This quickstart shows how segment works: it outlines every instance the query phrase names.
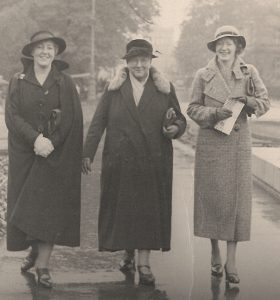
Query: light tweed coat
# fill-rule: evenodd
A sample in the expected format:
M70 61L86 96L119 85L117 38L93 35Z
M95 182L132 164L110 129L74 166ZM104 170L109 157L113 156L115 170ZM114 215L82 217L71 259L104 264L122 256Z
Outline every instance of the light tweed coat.
M256 69L251 65L247 65L238 57L234 63L232 80L229 84L232 88L230 92L222 78L215 57L206 67L199 70L196 75L192 86L191 101L188 108L187 113L200 127L197 141L195 167L194 220L194 234L198 236L221 240L234 241L250 240L251 202L252 183L251 176L251 146L250 131L247 120L247 115L255 114L261 117L269 108L269 103L267 91ZM216 122L216 108L222 106L228 97L245 96L255 106L255 110L243 109L234 126L233 130L229 136L212 129ZM248 77L242 71L243 67L251 74L255 87L255 96L246 96L246 84Z

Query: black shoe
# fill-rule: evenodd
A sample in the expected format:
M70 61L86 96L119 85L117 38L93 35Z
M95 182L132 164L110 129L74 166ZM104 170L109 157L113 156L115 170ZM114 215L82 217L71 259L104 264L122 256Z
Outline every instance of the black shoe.
M124 259L123 261L122 259L119 265L119 270L126 276L134 276L134 275L136 271L135 264L135 260L133 259Z
M146 265L140 265L142 266L138 266L139 278L139 284L142 285L154 286L155 284L155 278L151 270L150 266ZM149 270L149 272L147 273L143 273L142 269L145 268Z
M36 272L38 277L37 280L38 281L38 285L40 285L46 288L52 288L53 284L48 268L36 268Z
M227 270L226 265L224 266L226 278L226 282L230 284L239 284L240 280L238 274L236 273L228 273Z
M36 252L32 249L30 252L24 259L21 266L21 272L26 272L30 269L35 266L35 263L38 256L38 252Z
M218 264L211 264L211 275L219 278L223 276L223 268L221 264L217 263Z

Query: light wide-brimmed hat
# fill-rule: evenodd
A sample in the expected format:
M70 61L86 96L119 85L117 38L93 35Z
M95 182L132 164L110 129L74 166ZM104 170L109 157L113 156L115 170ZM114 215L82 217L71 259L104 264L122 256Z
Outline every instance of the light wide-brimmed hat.
M156 58L157 56L153 54L153 49L152 44L147 41L148 40L140 39L134 39L127 44L126 49L126 54L121 58L125 59L129 59L129 58L141 55L145 55L150 56L153 58Z
M246 46L246 41L244 36L239 33L238 29L233 26L227 25L220 27L216 30L214 40L211 41L207 43L207 45L208 49L214 52L216 52L216 44L217 40L218 40L225 37L233 37L239 40L243 48L243 50Z
M32 50L35 44L37 44L37 43L49 40L53 41L57 46L58 47L58 51L57 55L62 53L66 48L66 44L65 40L59 37L53 36L55 35L48 31L39 31L32 35L31 39L30 37L30 42L24 46L22 50L22 54L28 57L32 57Z

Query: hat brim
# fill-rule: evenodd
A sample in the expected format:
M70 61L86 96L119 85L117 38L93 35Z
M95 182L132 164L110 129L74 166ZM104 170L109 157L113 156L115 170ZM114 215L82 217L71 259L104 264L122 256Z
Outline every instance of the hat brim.
M64 39L57 37L50 37L46 38L32 42L31 42L24 46L22 50L22 54L28 57L32 57L32 51L35 45L41 42L49 40L53 41L58 47L58 50L57 55L61 54L66 48L66 43Z
M208 49L212 51L212 52L216 52L216 42L222 38L226 37L230 37L234 38L239 39L240 42L244 50L246 46L246 40L244 36L238 35L224 34L226 35L223 35L217 38L216 39L209 42L207 44Z
M136 49L131 51L130 51L122 57L122 59L126 59L126 60L133 57L140 56L150 56L151 58L155 58L159 57L155 55L149 51L145 49Z
M54 59L52 63L54 65L58 68L58 70L62 71L68 68L69 68L69 64L66 62L62 60ZM23 57L22 56L21 61L23 65L24 69L23 73L25 73L29 67L34 61L33 57Z

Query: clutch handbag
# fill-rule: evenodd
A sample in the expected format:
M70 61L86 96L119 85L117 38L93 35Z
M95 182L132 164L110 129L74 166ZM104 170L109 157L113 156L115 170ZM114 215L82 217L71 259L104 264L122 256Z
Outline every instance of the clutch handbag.
M170 107L172 108L169 108L166 112L163 122L163 127L167 127L166 128L174 124L174 123L177 119L177 115L174 109L174 108Z
M61 121L61 110L59 109L55 109L51 111L50 116L48 122L48 134L51 135L59 128Z

